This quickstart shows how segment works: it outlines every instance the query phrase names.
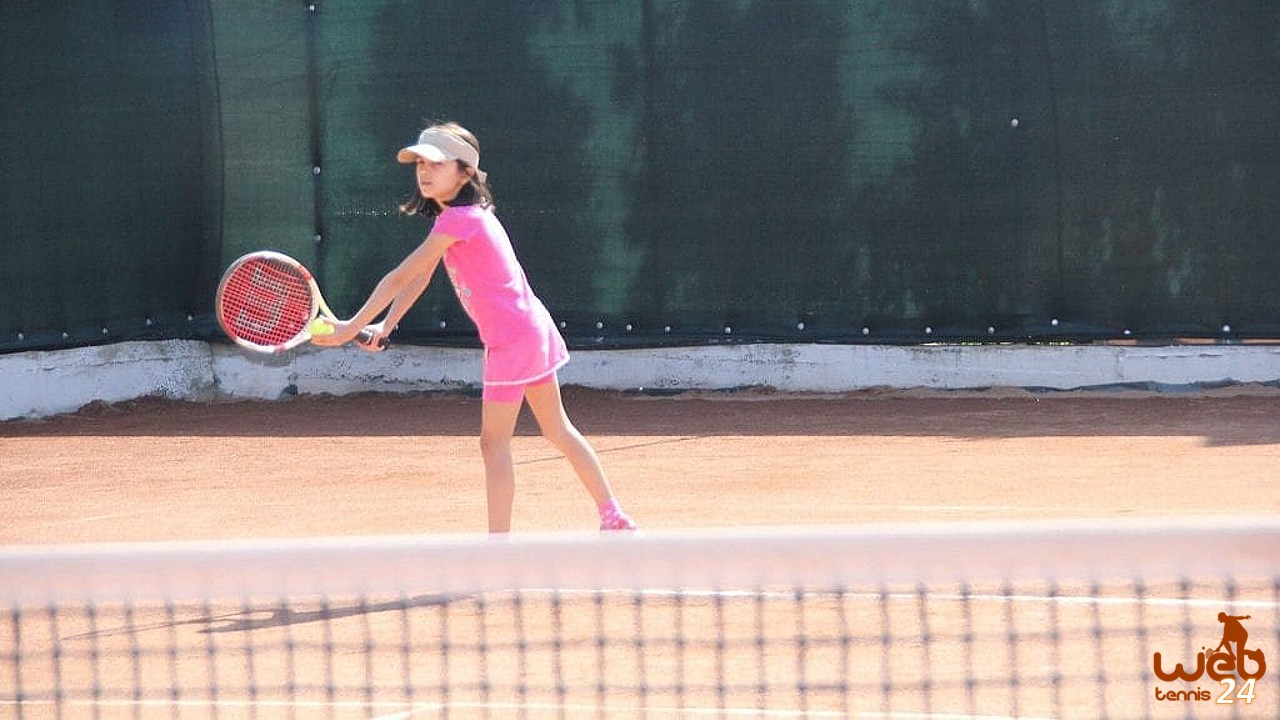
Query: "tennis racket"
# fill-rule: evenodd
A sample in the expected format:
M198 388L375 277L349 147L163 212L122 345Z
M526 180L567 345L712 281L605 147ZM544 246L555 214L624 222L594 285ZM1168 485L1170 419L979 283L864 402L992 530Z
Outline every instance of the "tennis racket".
M310 340L315 335L332 333L333 329L326 321L337 321L336 317L325 301L313 276L301 263L282 253L271 251L259 251L242 256L230 265L218 285L215 306L217 320L227 336L240 346L259 353L272 354L284 352ZM357 340L366 346L372 342L374 333L364 329ZM385 337L377 344L377 349L384 349L387 343Z

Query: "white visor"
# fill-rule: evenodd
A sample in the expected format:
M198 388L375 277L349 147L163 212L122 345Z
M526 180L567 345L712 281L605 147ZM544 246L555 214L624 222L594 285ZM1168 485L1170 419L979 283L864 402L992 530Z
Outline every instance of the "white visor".
M487 174L479 169L479 152L465 141L449 133L431 129L427 129L421 133L416 144L401 149L397 155L397 160L404 164L415 164L419 157L435 162L443 162L451 160L460 160L475 170L477 179L483 183Z

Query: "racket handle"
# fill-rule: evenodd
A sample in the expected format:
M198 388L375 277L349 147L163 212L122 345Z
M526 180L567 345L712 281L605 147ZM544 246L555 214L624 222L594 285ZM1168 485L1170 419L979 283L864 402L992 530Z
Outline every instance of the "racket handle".
M358 334L357 338L360 343L366 345L370 345L372 342L374 337L374 333L368 330L363 330ZM389 345L388 338L382 337L375 346L380 350L384 349Z

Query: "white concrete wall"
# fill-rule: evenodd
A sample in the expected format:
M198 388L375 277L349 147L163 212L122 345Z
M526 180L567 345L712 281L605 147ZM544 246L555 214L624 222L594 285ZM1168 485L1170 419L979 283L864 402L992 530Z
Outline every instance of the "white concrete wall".
M93 401L117 402L147 395L155 395L173 398L198 398L208 396L215 386L210 346L202 342L168 341L149 343L128 343L50 352L29 352L0 355L0 420L22 417L38 417L73 411Z
M959 390L998 387L1043 388L1065 390L1122 385L1182 387L1239 383L1280 383L1280 345L1084 346L963 346L787 345L763 344L654 349L577 351L560 376L564 383L603 389L700 390L761 386L787 392L833 393L875 388ZM277 357L258 356L227 345L178 340L0 355L0 419L41 417L71 411L94 401L115 402L146 396L199 400L219 398L273 399L288 394L425 391L462 388L479 384L480 350L400 346L376 355L351 348L323 351L308 347Z

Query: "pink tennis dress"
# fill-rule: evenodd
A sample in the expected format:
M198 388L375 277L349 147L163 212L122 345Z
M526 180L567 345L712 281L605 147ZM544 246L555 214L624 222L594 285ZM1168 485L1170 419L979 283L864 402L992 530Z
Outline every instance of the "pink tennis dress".
M517 259L506 231L494 213L479 205L446 207L435 220L432 231L458 239L445 252L443 262L461 305L476 326L485 349L483 379L486 398L518 401L522 397L521 388L549 378L570 359L567 348L549 312L533 292Z

